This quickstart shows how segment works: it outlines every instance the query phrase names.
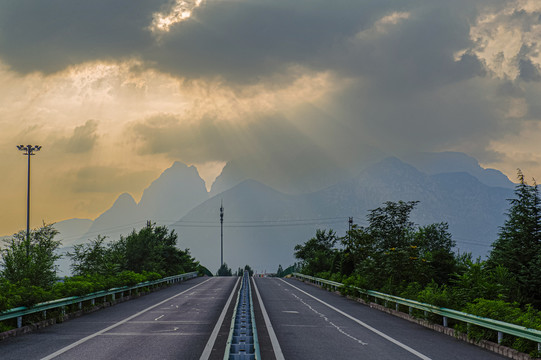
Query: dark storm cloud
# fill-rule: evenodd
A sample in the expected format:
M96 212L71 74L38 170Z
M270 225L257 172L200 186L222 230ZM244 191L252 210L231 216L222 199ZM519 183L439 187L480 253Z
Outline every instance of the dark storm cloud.
M453 62L452 53L467 44L468 21L476 14L469 2L457 1L451 5L444 1L358 1L340 0L331 2L319 0L208 1L195 10L192 18L172 26L170 32L155 36L149 30L153 13L165 9L165 1L93 1L89 2L65 0L47 1L24 1L2 2L0 6L0 55L14 69L21 72L42 71L46 73L57 71L71 64L98 59L111 59L133 56L147 61L158 69L183 77L191 78L221 76L233 82L255 81L265 76L284 71L290 65L299 64L319 70L333 69L350 75L371 74L381 81L408 85L421 81L436 81L442 77L464 77L478 71L463 64ZM378 19L395 11L413 11L412 19L397 25L399 30L363 41L352 40L357 33L370 28Z
M146 28L152 20L152 13L159 10L164 1L128 0L111 1L103 0L82 1L64 0L38 1L19 0L15 1L1 1L0 6L0 57L13 69L22 73L37 71L48 73L59 71L70 65L92 60L106 60L131 56L135 56L153 40Z

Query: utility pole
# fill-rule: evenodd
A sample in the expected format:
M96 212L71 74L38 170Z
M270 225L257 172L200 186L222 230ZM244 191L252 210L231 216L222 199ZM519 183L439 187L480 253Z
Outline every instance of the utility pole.
M348 238L348 240L351 240L351 233L353 222L353 217L349 217L348 221L349 225Z
M28 156L28 161L27 184L27 225L26 229L27 245L26 243L27 251L27 256L29 256L30 244L30 162L31 156L33 156L35 151L40 151L42 147L38 145L33 146L31 145L23 146L25 145L17 145L17 150L24 151L23 155Z
M223 201L222 199L220 210L220 215L221 233L221 268L223 265L223 226L224 212Z

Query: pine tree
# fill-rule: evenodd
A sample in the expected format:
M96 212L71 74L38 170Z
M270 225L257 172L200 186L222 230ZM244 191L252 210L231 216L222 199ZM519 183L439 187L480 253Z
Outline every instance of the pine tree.
M507 269L517 279L519 290L519 295L522 301L537 304L541 303L541 290L538 283L541 272L539 265L541 258L541 201L537 184L531 186L526 183L523 173L519 170L517 175L519 182L515 189L515 198L509 200L511 206L507 214L507 219L500 229L498 240L493 243L488 263L491 268L495 268L499 265Z

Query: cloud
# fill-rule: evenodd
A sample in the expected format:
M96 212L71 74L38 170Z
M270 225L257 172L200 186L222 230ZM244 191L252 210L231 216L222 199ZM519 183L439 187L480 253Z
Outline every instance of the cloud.
M79 126L75 128L71 137L60 140L59 143L67 152L77 154L86 153L91 151L95 147L98 137L97 133L98 125L97 121L93 120L87 120L84 125Z
M515 157L510 145L522 138L526 128L533 136L541 133L536 125L541 119L541 56L538 0L437 0L329 1L315 0L233 0L93 1L82 4L67 0L48 2L23 0L0 3L0 77L6 88L0 97L0 121L8 136L28 137L52 150L42 137L58 141L58 148L69 154L82 154L103 178L97 178L81 170L80 176L72 175L69 179L82 182L76 191L107 191L109 177L130 184L129 177L111 171L112 167L143 169L151 163L155 175L173 159L193 164L220 163L236 160L237 167L284 187L295 180L317 178L328 182L377 158L409 152L453 150L464 151L495 167L502 160L514 175L513 158L526 159L532 151L524 146ZM79 162L66 167L79 170Z
M541 14L541 6L538 1L526 0L513 0L504 2L502 6L487 11L477 18L470 30L470 36L474 43L468 51L473 52L497 78L515 80L519 78L526 80L536 80L539 76L539 67L541 63L541 25L539 21Z
M151 172L143 170L139 170L135 171L116 167L104 166L87 166L75 170L69 171L66 176L70 185L75 193L103 193L116 194L122 192L129 192L147 186L155 174Z
M97 60L108 60L120 58L136 57L140 51L154 41L149 31L146 29L152 20L152 14L168 1L127 0L111 2L104 0L81 2L62 0L45 2L44 1L5 1L0 4L0 23L2 27L0 34L0 53L5 62L13 69L21 73L27 73L38 71L49 74L60 71L71 65Z

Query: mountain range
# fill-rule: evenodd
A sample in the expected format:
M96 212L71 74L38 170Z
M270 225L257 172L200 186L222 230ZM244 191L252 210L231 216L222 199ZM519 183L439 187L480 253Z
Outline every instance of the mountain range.
M216 271L220 263L220 233L219 210L222 203L225 209L223 233L224 261L233 269L248 264L258 271L275 271L279 264L286 266L294 262L294 246L310 239L318 228L334 229L340 237L348 230L348 218L352 216L356 224L365 225L368 211L378 207L387 201L418 200L419 204L412 213L412 220L420 225L446 221L457 245L456 251L471 252L475 256L486 256L490 250L490 245L497 237L498 230L505 220L505 213L509 206L508 199L512 197L514 184L498 170L481 168L477 160L462 153L441 153L420 154L402 160L392 157L360 170L357 175L337 182L333 185L316 191L285 193L233 171L235 166L226 166L209 193L195 167L176 162L147 188L138 203L128 193L121 194L111 207L94 220L72 219L56 223L65 251L75 244L82 243L100 234L115 239L145 225L148 220L175 230L179 236L178 247L189 248L193 256L212 271ZM61 265L62 271L67 272L66 258Z

